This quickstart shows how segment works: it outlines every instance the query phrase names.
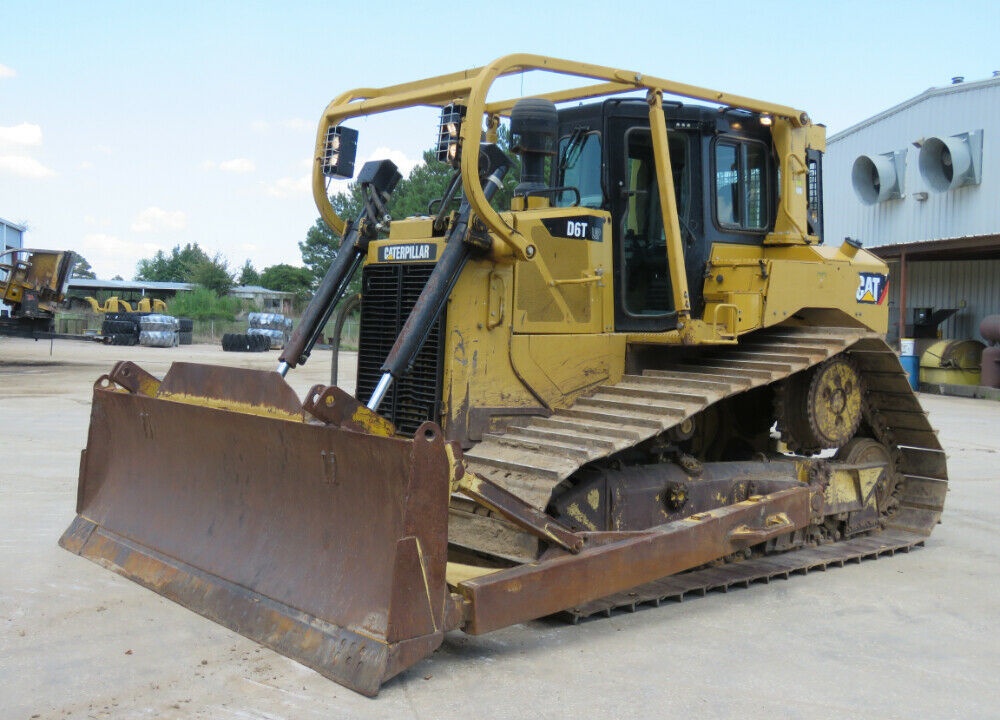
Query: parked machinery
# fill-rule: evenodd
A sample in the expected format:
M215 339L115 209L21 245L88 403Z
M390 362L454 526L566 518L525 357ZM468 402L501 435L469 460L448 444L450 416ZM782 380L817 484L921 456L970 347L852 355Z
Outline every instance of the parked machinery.
M77 258L72 252L21 248L14 248L0 253L0 303L9 307L5 311L0 306L0 334L31 337L53 332L55 312L65 295L66 285Z

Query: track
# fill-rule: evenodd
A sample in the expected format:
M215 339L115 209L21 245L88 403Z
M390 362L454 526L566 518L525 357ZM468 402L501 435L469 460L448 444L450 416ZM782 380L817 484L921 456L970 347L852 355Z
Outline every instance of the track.
M879 441L890 448L901 481L898 488L899 505L882 532L827 545L801 549L674 576L570 611L575 618L635 605L741 585L909 549L922 544L940 518L947 490L947 470L944 452L894 352L879 335L862 330L838 328L792 327L763 330L745 337L737 347L717 349L696 363L624 377L620 383L604 386L547 418L531 418L501 434L490 436L465 454L469 469L502 486L543 511L555 487L587 463L604 458L666 431L723 399L783 379L841 353L847 352L860 370L865 386L864 416Z

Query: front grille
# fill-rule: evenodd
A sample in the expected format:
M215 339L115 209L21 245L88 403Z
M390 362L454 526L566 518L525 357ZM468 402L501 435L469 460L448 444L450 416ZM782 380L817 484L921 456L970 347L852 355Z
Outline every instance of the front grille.
M431 263L369 265L364 269L363 276L356 394L359 401L367 403L381 377L381 368L406 320L435 266ZM412 371L405 376L394 381L377 412L393 422L400 434L412 435L422 423L429 420L439 422L443 358L444 311L442 313L415 359Z

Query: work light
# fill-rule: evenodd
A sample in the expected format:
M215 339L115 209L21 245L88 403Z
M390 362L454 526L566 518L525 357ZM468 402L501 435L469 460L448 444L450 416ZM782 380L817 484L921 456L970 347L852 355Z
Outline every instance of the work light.
M459 144L461 125L466 113L466 106L454 102L442 108L441 113L436 154L439 161L448 163L457 169L460 159L460 151Z
M331 126L327 131L322 166L322 171L325 176L340 179L349 179L353 177L357 147L358 131L342 126Z

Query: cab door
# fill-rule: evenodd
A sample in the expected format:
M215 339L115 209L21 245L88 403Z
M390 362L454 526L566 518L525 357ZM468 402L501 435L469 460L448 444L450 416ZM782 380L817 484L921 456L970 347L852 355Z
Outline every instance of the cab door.
M668 264L666 239L660 206L651 135L648 125L636 123L635 119L611 118L608 136L614 139L608 153L613 226L616 237L614 261L615 288L615 329L619 332L662 332L677 328L677 316ZM687 134L671 131L668 140L677 203L683 232L690 207L691 183L690 163L697 158Z

